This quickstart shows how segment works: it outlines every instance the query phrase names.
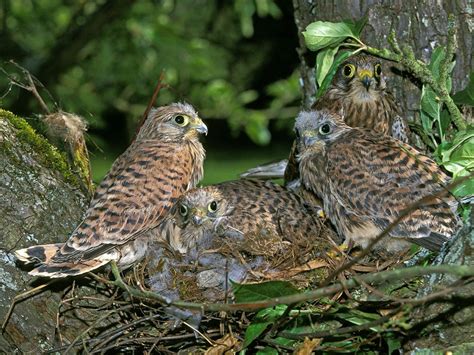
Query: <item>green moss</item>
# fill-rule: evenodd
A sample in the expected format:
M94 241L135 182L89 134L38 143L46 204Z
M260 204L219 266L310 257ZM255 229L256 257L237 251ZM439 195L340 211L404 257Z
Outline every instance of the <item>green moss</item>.
M23 119L6 110L0 109L0 119L5 119L9 121L11 125L15 127L17 131L17 136L20 141L23 144L27 145L38 155L40 162L50 169L57 171L63 175L66 181L75 185L80 186L80 180L71 171L67 163L65 155L61 153L44 138L40 135Z

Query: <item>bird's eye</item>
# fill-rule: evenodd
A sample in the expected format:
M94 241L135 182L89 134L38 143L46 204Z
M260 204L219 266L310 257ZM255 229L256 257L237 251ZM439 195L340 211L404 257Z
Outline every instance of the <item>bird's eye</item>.
M295 131L295 137L298 139L300 139L300 134L298 130L296 128Z
M382 68L380 63L377 63L374 68L374 71L375 77L380 77L382 72Z
M209 203L208 207L208 211L212 213L213 213L217 211L217 202L215 201L213 201Z
M352 64L346 64L343 68L343 76L347 78L351 78L355 75L356 69L356 67Z
M319 133L322 135L326 135L330 133L331 131L331 126L329 124L325 123L326 124L321 125L319 129Z
M188 210L187 206L182 204L183 205L180 205L179 211L182 216L184 217L188 214Z
M174 122L180 126L186 126L189 122L189 118L187 116L183 115L178 115L174 117Z

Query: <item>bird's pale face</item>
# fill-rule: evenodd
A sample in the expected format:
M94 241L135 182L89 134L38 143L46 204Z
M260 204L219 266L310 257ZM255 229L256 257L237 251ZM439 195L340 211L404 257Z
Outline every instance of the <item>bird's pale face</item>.
M148 117L140 131L139 135L146 139L169 139L173 140L192 139L196 139L199 134L207 134L207 127L199 117L193 107L188 104L175 103L169 106L162 107L151 111Z
M321 151L328 144L334 141L343 133L350 129L343 121L342 117L325 111L311 110L313 111L304 111L299 114L296 120L295 129L298 145L300 152L303 152L308 149Z
M369 101L377 98L379 94L385 87L385 81L382 74L382 66L381 62L371 57L360 55L345 61L339 68L335 78L335 85L341 89L355 101Z
M212 187L200 188L194 189L188 192L179 200L175 213L175 218L178 225L182 228L197 228L207 230L213 229L220 221L224 217L228 214L229 209L226 201L220 193L216 191L212 191Z

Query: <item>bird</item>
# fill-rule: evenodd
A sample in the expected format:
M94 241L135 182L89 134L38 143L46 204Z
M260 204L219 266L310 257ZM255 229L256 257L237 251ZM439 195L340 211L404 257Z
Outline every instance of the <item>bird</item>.
M319 243L330 246L327 238L336 238L335 234L329 229L324 227L317 213L319 207L305 203L301 198L284 187L270 181L252 180L236 180L194 189L187 192L178 200L173 214L174 224L179 227L169 234L168 241L173 248L183 253L191 253L208 248L223 240L230 241L231 245L237 249L242 248L247 252L253 255L265 255L271 257L298 244L302 247Z
M192 106L186 103L173 103L173 104L152 109L137 134L135 139L125 152L116 159L110 170L97 188L83 219L71 234L65 243L39 245L17 250L15 254L18 260L26 264L33 264L34 268L29 273L34 276L57 278L80 275L98 268L114 260L120 268L124 269L132 265L143 257L148 245L151 233L165 218L177 200L184 192L197 185L203 175L204 148L199 140L199 134L207 134L208 129Z
M387 88L385 78L383 74L383 63L375 57L360 53L349 58L340 65L327 91L321 97L316 100L311 109L316 110L325 110L342 115L346 124L352 127L364 128L391 136L408 144L408 128L406 122L401 116L393 95ZM298 165L296 159L298 154L296 142L294 140L289 157L286 161L265 165L251 169L240 176L247 178L284 178L285 183L288 187L296 189L300 186Z
M412 242L434 251L440 250L443 244L453 236L459 224L459 220L456 214L457 200L445 189L450 179L434 161L411 146L396 139L373 131L349 127L338 114L323 110L301 111L296 120L295 127L298 149L297 161L303 187L313 192L322 199L324 211L338 232L348 245L351 240L355 245L364 248L398 218L405 209L420 199L427 198L428 202L422 203L399 222L375 247L375 251L385 251L391 254L403 251Z
M227 280L240 283L261 281L271 279L297 279L306 283L311 279L324 277L329 266L327 256L341 241L332 228L318 217L317 207L305 203L300 197L284 187L270 181L254 180L249 179L223 182L218 184L191 189L180 197L166 221L159 226L161 239L155 239L147 252L146 263L148 278L145 283L155 292L171 300L179 298L189 300L222 300L222 296L227 294ZM310 277L298 277L299 273L322 268Z

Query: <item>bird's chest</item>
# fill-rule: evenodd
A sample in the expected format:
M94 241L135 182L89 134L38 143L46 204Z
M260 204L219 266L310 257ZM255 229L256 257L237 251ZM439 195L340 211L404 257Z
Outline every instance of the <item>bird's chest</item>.
M389 110L385 107L386 103L383 96L375 97L358 96L354 98L346 98L344 101L344 120L350 127L358 127L373 130L385 134L390 134L390 119Z

